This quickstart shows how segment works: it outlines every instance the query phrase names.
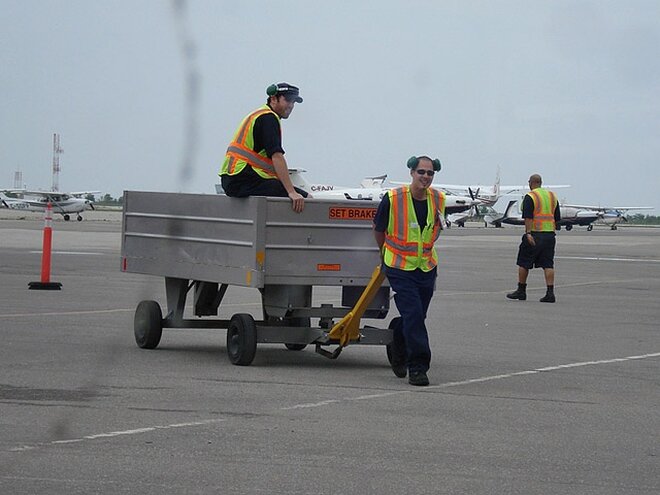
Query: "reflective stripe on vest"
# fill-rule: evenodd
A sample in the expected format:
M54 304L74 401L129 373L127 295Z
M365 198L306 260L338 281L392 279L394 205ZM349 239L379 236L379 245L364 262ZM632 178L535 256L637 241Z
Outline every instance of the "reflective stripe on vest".
M537 232L554 232L556 227L554 216L554 211L557 205L557 200L555 194L547 189L537 188L527 193L532 199L534 206L534 211L532 231Z
M423 271L429 271L437 265L437 254L433 244L440 234L440 215L444 215L445 199L445 194L431 188L427 192L427 214L426 225L423 231L420 230L413 204L412 196L408 186L389 190L390 212L388 226L385 236L384 249L384 261L387 266L409 271L419 268Z
M252 149L254 145L254 141L253 130L256 119L262 115L269 113L273 114L280 120L276 113L266 105L264 105L244 118L234 135L234 137L228 147L220 175L234 175L239 173L248 165L252 167L258 175L266 179L277 178L272 160L266 154L265 150L258 153Z

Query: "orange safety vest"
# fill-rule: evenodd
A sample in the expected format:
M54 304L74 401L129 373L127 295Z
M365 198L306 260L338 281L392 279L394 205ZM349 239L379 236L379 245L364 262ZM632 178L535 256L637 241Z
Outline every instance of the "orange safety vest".
M555 194L547 189L537 188L526 194L531 197L534 203L534 207L532 231L537 232L554 232L556 228L554 216L554 212L557 205L557 200Z
M253 150L254 144L253 130L256 119L264 114L271 113L277 117L279 122L280 118L269 106L265 105L251 113L243 119L228 147L221 171L219 175L235 175L239 173L248 165L252 167L259 176L266 179L273 179L277 178L272 159L268 157L264 149L258 153Z
M427 194L427 214L426 225L422 231L419 226L413 204L412 196L408 185L388 191L390 210L388 226L385 235L383 260L387 266L409 271L419 268L423 271L427 272L433 269L438 263L437 255L434 244L440 233L440 215L444 215L445 205L445 194L433 188L429 188Z

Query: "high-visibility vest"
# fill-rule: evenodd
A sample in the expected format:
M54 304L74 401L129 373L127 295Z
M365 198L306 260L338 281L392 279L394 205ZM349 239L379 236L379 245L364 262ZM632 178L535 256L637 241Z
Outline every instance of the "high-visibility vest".
M227 149L226 156L219 175L235 175L239 173L248 165L252 167L259 176L266 179L272 179L277 178L272 159L268 157L264 149L258 153L253 150L254 142L253 130L256 119L264 114L271 113L276 116L279 122L280 118L269 106L265 105L251 113L243 119Z
M408 185L388 191L388 195L390 202L389 223L385 234L383 261L387 266L409 271L419 268L423 271L428 272L436 266L438 261L434 245L440 233L440 215L444 215L445 203L445 194L431 187L427 191L427 213L426 224L423 230L420 229L413 204L412 194Z
M536 188L526 194L533 200L534 207L532 231L537 232L554 232L556 227L555 223L554 212L557 205L557 200L555 194L548 190L541 188Z

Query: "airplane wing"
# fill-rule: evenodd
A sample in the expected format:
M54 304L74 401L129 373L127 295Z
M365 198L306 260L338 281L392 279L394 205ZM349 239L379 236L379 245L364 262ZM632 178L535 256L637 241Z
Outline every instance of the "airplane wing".
M637 206L633 207L607 207L602 209L609 210L617 210L621 211L638 210L653 210L654 208L655 207L647 206Z
M651 210L655 207L647 206L641 206L631 207L627 206L625 207L603 206L583 205L567 204L561 206L564 206L583 209L597 211L608 211L616 210L620 211L639 210Z
M90 194L94 195L96 194L100 194L101 191L77 191L79 192L74 192L64 193L62 194L66 194L70 196L77 197L86 196Z
M68 193L57 192L40 190L38 191L22 189L23 190L13 190L10 192L15 192L30 196L50 197L55 195L59 195L68 194Z
M500 195L507 195L521 192L525 192L525 193L529 191L529 187L526 185L522 186L500 186ZM567 188L571 187L571 185L543 185L543 187L551 190L558 189Z

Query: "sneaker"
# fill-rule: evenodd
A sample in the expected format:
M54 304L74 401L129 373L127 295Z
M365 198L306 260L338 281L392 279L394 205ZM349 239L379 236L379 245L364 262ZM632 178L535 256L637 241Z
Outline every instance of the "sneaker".
M425 372L411 372L409 378L409 384L417 386L425 386L429 385L429 380Z
M507 299L519 300L523 301L526 300L526 292L522 292L519 290L514 291L514 292L506 294Z
M546 295L540 299L540 302L549 303L555 303L556 301L555 295L552 293L548 294L547 292Z

